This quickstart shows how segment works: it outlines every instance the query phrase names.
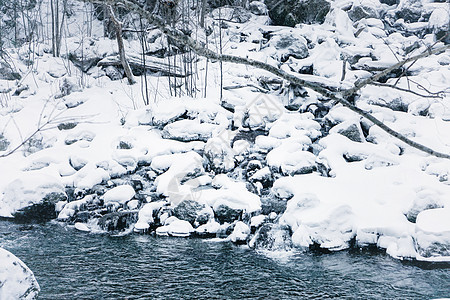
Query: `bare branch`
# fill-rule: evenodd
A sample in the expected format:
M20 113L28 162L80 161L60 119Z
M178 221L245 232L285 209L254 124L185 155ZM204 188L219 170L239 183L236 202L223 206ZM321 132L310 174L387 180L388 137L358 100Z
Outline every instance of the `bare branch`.
M380 86L385 87L387 87L410 93L424 98L438 98L442 99L444 97L440 94L445 92L441 91L443 92L434 93L430 93L427 95L418 93L410 89L407 89L399 87L395 85L383 83L375 82L371 82L370 85Z

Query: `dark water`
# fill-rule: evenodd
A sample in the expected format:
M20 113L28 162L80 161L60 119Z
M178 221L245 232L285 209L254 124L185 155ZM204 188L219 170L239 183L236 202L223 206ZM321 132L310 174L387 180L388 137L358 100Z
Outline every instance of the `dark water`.
M82 233L58 224L36 225L31 229L0 220L0 246L10 251L23 260L33 271L41 287L40 299L322 299L326 298L363 299L426 299L450 296L450 270L447 265L421 265L400 262L380 253L342 252L330 254L306 253L294 253L288 256L269 255L226 243L195 239L157 238L149 236L132 235L119 237Z

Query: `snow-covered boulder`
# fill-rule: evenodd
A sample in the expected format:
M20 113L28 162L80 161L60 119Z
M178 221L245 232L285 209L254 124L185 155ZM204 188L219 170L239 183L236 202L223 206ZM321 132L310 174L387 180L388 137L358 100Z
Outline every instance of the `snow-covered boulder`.
M275 49L274 57L275 56L282 61L286 61L289 57L293 57L299 59L306 58L309 54L306 40L297 30L293 29L283 29L273 34L270 39L267 46L272 47Z
M0 247L0 299L11 300L15 299L32 300L37 298L40 291L40 287L32 271L18 258L8 251Z
M354 21L358 21L365 18L378 18L379 16L379 10L381 6L381 3L377 0L355 0L348 14L350 18Z
M429 18L428 27L431 28L436 37L437 40L441 39L443 36L447 35L443 41L450 44L450 36L447 34L450 30L449 26L450 22L450 8L448 5L445 7L441 7L434 9Z
M162 133L162 136L167 139L171 139L185 142L194 141L207 141L211 137L214 130L217 130L218 125L213 124L209 123L201 123L199 119L194 120L182 120L166 125Z
M195 234L200 237L215 237L217 233L221 230L221 225L217 222L214 220L210 220L208 223L201 225L195 229Z
M190 223L186 221L177 219L176 217L172 217L170 218L174 219L169 222L165 222L170 224L162 226L156 229L156 234L162 236L169 235L175 237L187 237L191 235L194 231L194 229Z
M450 260L450 208L439 208L435 209L431 209L423 211L418 214L416 222L415 233L415 238L417 246L417 251L419 255L427 259L436 260Z
M134 188L130 185L121 185L115 187L104 194L103 197L105 204L111 202L117 202L123 204L130 200L135 196L135 192Z
M208 167L218 173L227 172L233 169L235 165L234 156L235 153L230 145L230 141L219 136L218 137L214 137L208 140L205 146L204 151L204 155L208 163Z
M241 221L238 221L235 225L233 231L228 238L231 242L239 244L245 243L250 233L250 229L248 225Z
M59 178L55 177L40 172L38 173L23 173L20 178L13 181L5 187L3 196L0 200L0 216L7 217L14 217L23 221L41 221L56 218L55 208L55 204L59 201L67 199L64 187Z
M267 156L267 162L269 166L274 172L278 172L284 175L290 175L311 173L317 169L315 162L316 158L312 153L305 151L301 151L305 144L301 141L299 142L295 140L284 141L281 146L278 147L269 152Z
M399 19L403 19L406 23L411 23L419 21L423 11L423 7L422 0L400 0L398 5L395 11L395 16Z

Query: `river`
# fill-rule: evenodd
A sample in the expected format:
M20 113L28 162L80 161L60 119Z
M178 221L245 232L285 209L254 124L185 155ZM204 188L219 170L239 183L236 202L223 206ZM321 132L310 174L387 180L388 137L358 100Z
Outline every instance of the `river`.
M20 225L0 220L0 246L10 251L26 263L33 271L41 287L40 299L322 299L326 298L367 299L423 299L450 297L450 269L448 264L422 264L398 261L378 251L344 251L328 254L313 252L272 253L255 251L245 246L236 246L229 243L210 240L175 238L161 238L145 235L113 236L80 232L63 224L50 223L43 225Z

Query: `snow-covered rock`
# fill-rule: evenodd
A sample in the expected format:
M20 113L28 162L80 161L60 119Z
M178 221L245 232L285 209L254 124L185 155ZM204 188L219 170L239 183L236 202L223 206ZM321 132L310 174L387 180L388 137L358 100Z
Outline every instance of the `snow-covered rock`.
M104 202L106 203L113 202L117 202L123 204L130 200L135 196L135 192L134 188L130 185L122 185L114 187L110 190L107 191L103 196Z
M32 271L18 258L8 251L0 247L0 261L1 265L0 270L0 299L10 300L15 299L33 300L37 298L40 291L40 287Z
M248 225L241 221L238 221L235 225L233 231L228 238L231 242L240 244L241 243L245 243L250 233L250 229Z
M66 196L64 187L59 178L45 174L41 172L30 172L22 174L20 178L16 179L6 186L3 192L3 196L1 199L0 216L7 217L17 216L23 219L28 219L42 220L56 218L55 209L55 203L61 200L66 200Z
M437 208L423 211L418 214L416 222L415 233L415 238L417 246L417 251L420 256L419 259L422 257L429 260L450 260L450 208Z

